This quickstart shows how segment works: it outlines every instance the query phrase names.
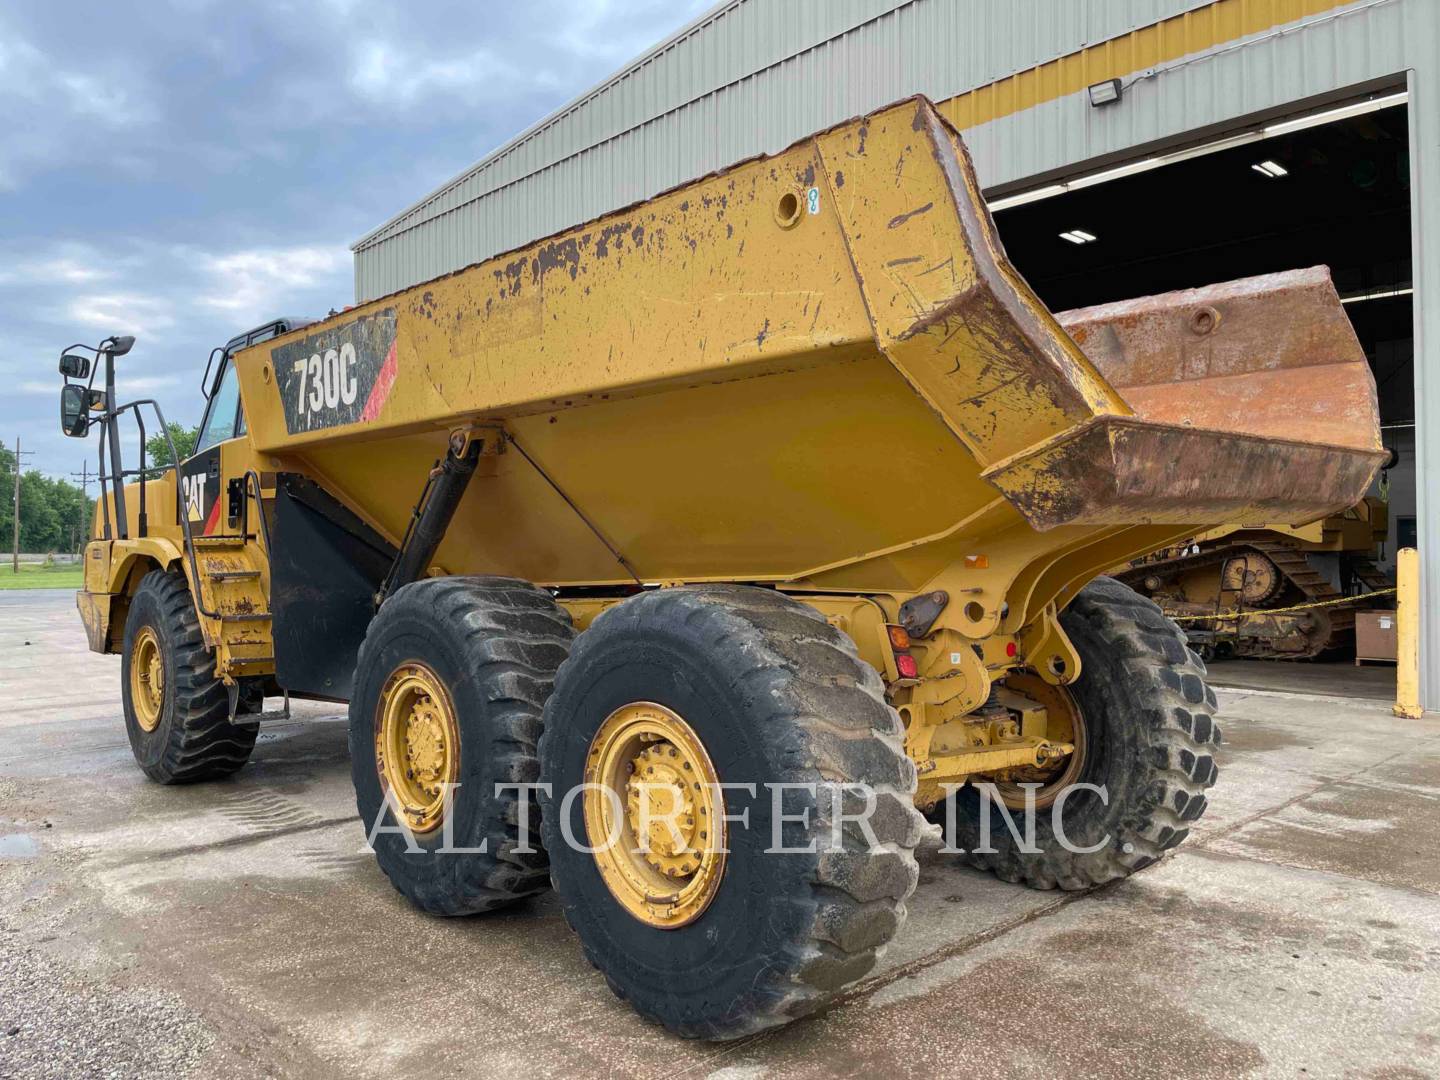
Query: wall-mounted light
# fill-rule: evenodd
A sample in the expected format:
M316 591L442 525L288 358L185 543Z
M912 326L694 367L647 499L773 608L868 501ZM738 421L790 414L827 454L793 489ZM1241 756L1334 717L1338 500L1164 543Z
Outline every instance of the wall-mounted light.
M1268 159L1258 163L1252 164L1251 168L1268 178L1277 179L1288 175L1289 171L1277 162Z
M1058 235L1072 244L1081 245L1097 241L1097 236L1084 230L1078 229L1062 232Z
M1118 77L1088 86L1089 103L1093 108L1113 103L1120 100L1123 92L1123 85Z

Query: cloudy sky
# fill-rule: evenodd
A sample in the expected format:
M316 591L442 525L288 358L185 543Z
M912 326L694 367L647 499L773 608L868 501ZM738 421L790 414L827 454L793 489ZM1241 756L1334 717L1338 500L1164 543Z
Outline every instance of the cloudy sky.
M73 341L95 342L109 333L135 333L138 345L121 363L122 393L158 397L170 417L194 423L202 406L197 384L209 349L233 334L279 314L322 314L353 299L350 243L709 7L708 0L527 0L523 3L377 0L111 0L9 0L0 7L0 440L36 451L26 464L57 476L77 470L95 447L58 434L58 351Z

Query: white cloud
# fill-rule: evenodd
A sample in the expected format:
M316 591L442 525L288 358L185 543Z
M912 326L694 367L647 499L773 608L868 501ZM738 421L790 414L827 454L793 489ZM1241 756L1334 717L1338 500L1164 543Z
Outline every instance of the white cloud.
M183 380L175 374L134 376L126 374L123 379L123 393L127 398L147 395L179 385ZM13 387L18 393L51 397L58 396L61 381L58 375L50 380L32 379L23 380Z
M552 89L558 82L551 72L534 66L522 69L495 52L482 48L453 57L435 57L431 52L399 47L394 42L375 39L358 43L353 52L349 82L356 94L376 104L408 107L421 100L443 95L457 95L522 83L527 91Z
M86 71L77 71L75 62L55 60L11 28L0 22L0 189L16 189L29 172L64 161L93 159L97 133L128 130L157 120L155 108L137 93L135 73L130 67L86 61Z
M199 257L199 263L208 278L196 300L205 307L237 316L238 322L249 325L293 308L299 293L323 288L331 291L330 303L340 304L348 299L351 256L345 247L297 246L288 248L252 249Z
M130 334L138 336L152 335L175 325L174 305L165 299L140 293L84 293L73 298L65 306L66 315L76 323L95 329L105 334Z
M88 261L66 256L61 256L29 265L22 270L27 276L44 281L80 284L109 279L113 276L113 272L107 268Z
M179 385L182 381L178 375L133 376L127 375L124 380L124 390L126 396L136 396L152 394L157 391ZM198 372L196 381L198 384Z
M7 253L0 261L0 285L72 285L102 281L114 277L117 271L116 260L103 258L99 252L87 244L66 242L48 244L42 251L16 252Z

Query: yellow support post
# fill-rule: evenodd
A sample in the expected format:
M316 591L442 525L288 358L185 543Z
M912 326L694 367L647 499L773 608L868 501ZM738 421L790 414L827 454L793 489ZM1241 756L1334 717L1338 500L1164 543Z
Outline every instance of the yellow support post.
M1396 702L1392 710L1397 717L1417 719L1423 715L1419 694L1419 564L1418 551L1413 548L1401 548L1397 554L1397 641L1396 646L1397 666Z

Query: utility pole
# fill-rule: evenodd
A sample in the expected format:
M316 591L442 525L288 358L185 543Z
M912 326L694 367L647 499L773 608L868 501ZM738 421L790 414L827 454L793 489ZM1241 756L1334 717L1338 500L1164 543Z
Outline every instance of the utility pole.
M12 572L18 576L19 570L20 499L21 481L21 440L17 435L15 454L15 474L13 508L13 559Z
M20 437L17 435L15 447L15 472L13 506L13 553L12 572L18 576L19 570L20 520L21 467L24 456L31 456L30 451L22 454Z
M72 545L78 552L84 541L88 541L89 537L86 525L86 514L88 502L88 486L89 480L88 459L82 459L82 472L78 476L81 481L82 499L80 510L80 519L75 541ZM72 478L78 474L71 473Z

